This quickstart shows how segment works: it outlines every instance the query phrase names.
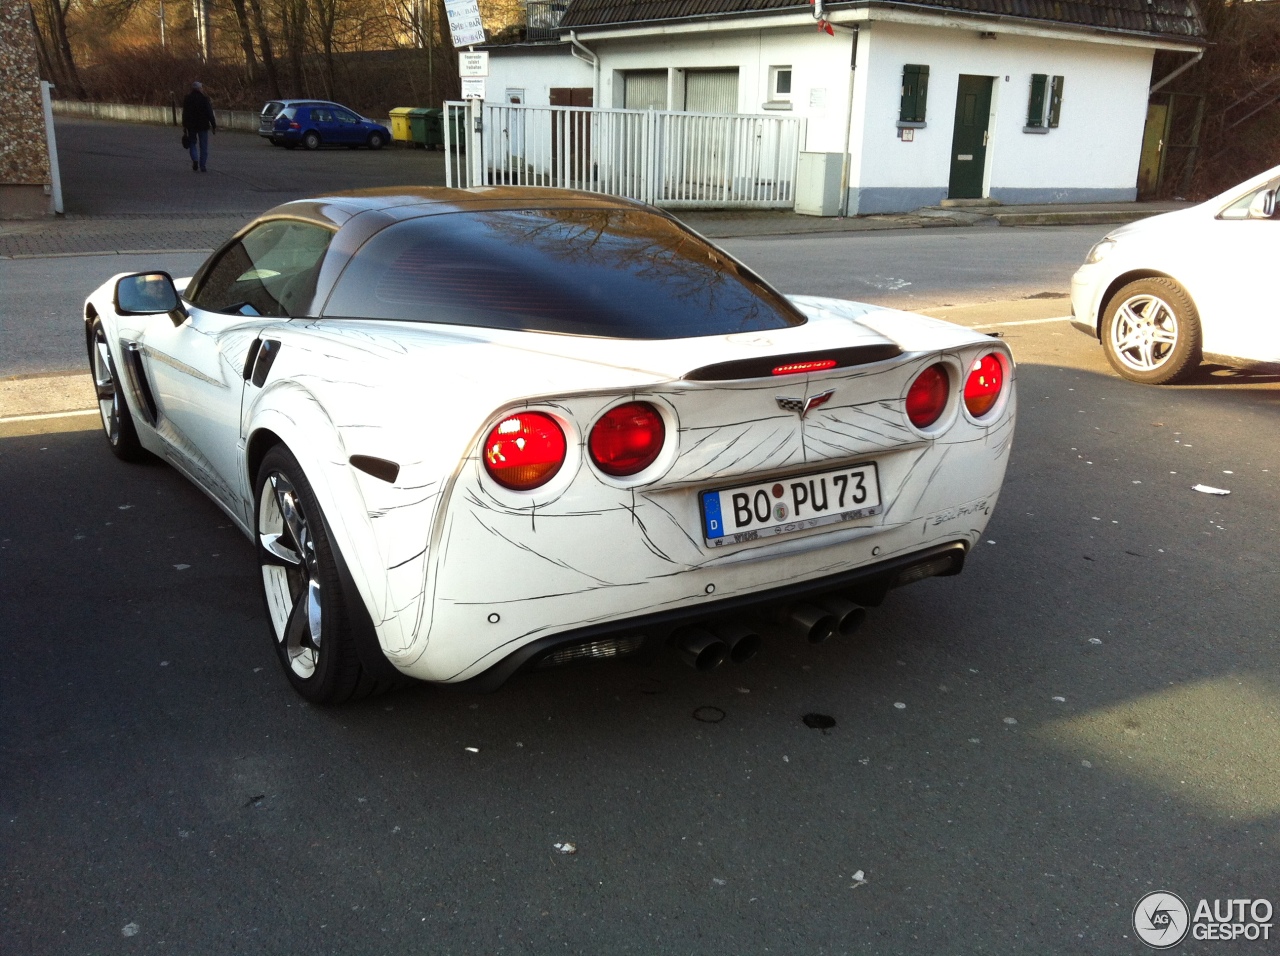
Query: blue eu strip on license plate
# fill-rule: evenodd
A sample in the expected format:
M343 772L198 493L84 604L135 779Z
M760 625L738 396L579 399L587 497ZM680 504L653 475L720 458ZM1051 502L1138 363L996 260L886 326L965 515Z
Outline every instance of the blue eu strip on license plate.
M733 488L703 492L700 496L706 544L713 547L744 543L813 528L872 516L882 512L877 465L869 462L814 474L765 481Z

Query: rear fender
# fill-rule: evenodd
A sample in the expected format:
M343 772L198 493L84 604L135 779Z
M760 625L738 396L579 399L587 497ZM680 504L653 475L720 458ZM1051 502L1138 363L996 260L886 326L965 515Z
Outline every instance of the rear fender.
M350 464L341 435L314 395L296 383L286 381L263 392L256 403L246 430L248 450L259 447L263 438L273 434L296 457L320 504L329 536L335 551L356 630L362 618L367 617L374 632L383 670L387 659L394 661L413 641L413 632L403 632L406 618L411 629L417 616L401 614L391 603L388 577L359 478ZM378 662L363 661L376 675ZM247 474L247 487L253 488L254 475ZM253 466L246 454L246 472Z

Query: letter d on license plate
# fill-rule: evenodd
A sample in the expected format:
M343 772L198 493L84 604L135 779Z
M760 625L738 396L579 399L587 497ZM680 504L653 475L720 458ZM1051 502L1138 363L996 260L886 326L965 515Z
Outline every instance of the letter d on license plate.
M715 547L746 542L876 515L882 512L877 465L870 462L809 475L795 476L728 489L703 492L700 496L706 544Z

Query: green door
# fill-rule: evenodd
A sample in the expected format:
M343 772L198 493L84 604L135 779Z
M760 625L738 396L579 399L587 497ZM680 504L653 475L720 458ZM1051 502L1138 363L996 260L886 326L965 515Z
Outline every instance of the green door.
M1149 104L1141 151L1137 188L1139 199L1150 198L1156 194L1159 188L1164 143L1168 132L1168 116L1169 108L1167 104Z
M993 78L988 76L959 75L948 196L953 199L968 198L982 198L985 166L985 158Z

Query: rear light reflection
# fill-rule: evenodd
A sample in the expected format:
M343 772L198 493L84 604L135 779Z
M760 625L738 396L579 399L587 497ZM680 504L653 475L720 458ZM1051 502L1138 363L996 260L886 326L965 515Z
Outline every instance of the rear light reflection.
M989 353L974 361L964 387L964 400L969 413L976 418L980 418L990 412L1000 396L1003 386L1004 369L1002 364L994 353Z
M945 410L948 401L950 388L949 377L946 366L940 362L925 369L910 386L906 398L906 409L909 420L917 428L924 429L935 423Z
M589 435L588 446L592 460L601 471L615 477L624 477L636 474L649 467L658 458L665 440L665 427L662 417L655 407L647 403L633 402L610 409L597 422Z
M508 417L500 422L489 432L484 445L484 465L489 475L499 484L509 489L522 491L534 489L546 483L557 473L564 462L566 454L566 441L563 431L555 420L547 415L535 412L523 412Z

